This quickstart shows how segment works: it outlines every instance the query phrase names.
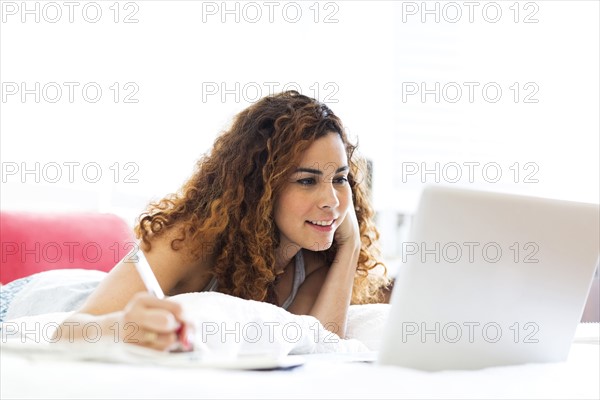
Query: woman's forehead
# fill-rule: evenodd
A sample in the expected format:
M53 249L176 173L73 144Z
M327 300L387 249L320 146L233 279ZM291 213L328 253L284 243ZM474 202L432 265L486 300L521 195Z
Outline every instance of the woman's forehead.
M343 141L337 133L330 133L316 140L303 152L300 158L298 168L309 168L321 170L325 169L329 170L333 168L338 169L348 165L346 150Z

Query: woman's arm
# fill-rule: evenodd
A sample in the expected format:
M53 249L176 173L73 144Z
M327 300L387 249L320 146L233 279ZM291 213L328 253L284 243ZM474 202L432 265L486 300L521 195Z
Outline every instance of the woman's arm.
M178 341L176 332L185 320L181 306L177 303L171 301L158 299L146 293L136 293L123 310L101 315L95 315L79 312L75 313L61 324L54 335L54 340L69 342L87 340L89 335L88 328L93 325L92 333L94 342L98 340L98 334L106 340L136 344L159 350L173 349Z
M308 314L317 318L324 326L327 329L341 337L345 335L348 310L351 301L352 291L358 260L359 249L352 246L341 246L338 250L336 257L331 265L326 271L326 276L310 310Z
M80 310L62 323L56 337L62 341L69 341L85 339L85 324L94 322L100 328L102 337L139 344L157 349L168 349L176 340L175 332L184 321L183 313L180 305L172 301L157 299L146 293L146 289L133 263L122 260L109 273L87 300ZM151 250L144 253L164 292L168 293L193 270L201 271L201 267L191 262L185 250L175 251L171 249L171 241L176 237L174 229L153 240Z
M360 240L358 224L353 206L351 206L344 220L336 232L336 240L338 244L338 250L335 258L331 265L319 268L309 275L298 292L297 296L289 311L298 314L307 314L316 317L323 325L327 329L341 337L345 336L348 309L351 301L353 284L358 264L358 258L360 250Z
M135 293L147 291L144 284L132 261L133 257L126 257L115 266L86 301L80 312L96 315L106 314L111 312L123 310ZM176 285L193 267L185 250L175 251L171 249L171 241L178 236L172 229L161 236L152 239L150 251L144 253L164 293L169 293ZM136 251L142 251L141 247Z

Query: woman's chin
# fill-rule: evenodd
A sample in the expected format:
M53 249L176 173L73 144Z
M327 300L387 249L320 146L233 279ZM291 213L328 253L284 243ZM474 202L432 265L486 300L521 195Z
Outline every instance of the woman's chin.
M306 246L305 248L311 251L316 252L324 251L329 249L332 245L332 241L327 241L329 242L316 242L314 243L310 246Z

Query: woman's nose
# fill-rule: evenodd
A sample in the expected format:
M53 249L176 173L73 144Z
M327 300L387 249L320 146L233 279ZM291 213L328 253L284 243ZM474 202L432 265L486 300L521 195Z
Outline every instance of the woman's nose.
M333 183L329 182L323 182L322 186L321 184L322 189L320 190L319 205L320 208L327 208L325 207L333 208L337 207L340 203L339 202L338 195L334 187L333 188Z

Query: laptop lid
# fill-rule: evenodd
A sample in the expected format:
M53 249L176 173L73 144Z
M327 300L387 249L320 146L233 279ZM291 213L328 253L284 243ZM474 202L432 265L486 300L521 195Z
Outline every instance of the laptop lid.
M473 369L493 366L525 363L562 361L566 359L584 306L599 256L599 205L435 186L424 189L412 226L409 240L402 245L403 264L398 273L391 299L391 308L378 359L379 363L433 371L445 369Z

